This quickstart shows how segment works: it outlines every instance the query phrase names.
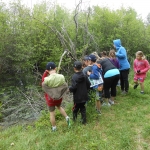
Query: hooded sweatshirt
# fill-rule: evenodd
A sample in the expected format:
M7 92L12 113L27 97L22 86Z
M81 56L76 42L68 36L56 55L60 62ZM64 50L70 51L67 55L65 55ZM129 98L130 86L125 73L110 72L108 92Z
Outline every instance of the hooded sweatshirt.
M63 75L61 74L54 73L44 78L44 83L48 86L52 88L53 87L57 87L63 85L65 83L65 79Z
M52 98L46 93L44 94L46 102L48 106L56 106L61 104L62 100L62 98L61 98L58 100L53 100L53 98ZM47 70L43 73L42 80L42 87L44 83L44 80L45 78L49 76L49 74ZM47 79L48 79L49 78L47 78Z
M126 50L121 44L121 40L119 39L117 39L113 41L114 44L116 48L116 56L118 59L120 65L119 70L125 70L130 68L130 65L128 61L127 56Z
M66 81L65 83L65 79L63 75L55 73L54 73L50 75L49 76L44 78L44 80L42 84L42 89L54 100L58 100L62 98L67 91L68 87Z
M73 74L71 82L71 86L69 88L70 92L73 92L73 97L74 103L82 103L87 101L88 99L88 89L90 89L90 83L86 75L83 74L83 72L77 72Z

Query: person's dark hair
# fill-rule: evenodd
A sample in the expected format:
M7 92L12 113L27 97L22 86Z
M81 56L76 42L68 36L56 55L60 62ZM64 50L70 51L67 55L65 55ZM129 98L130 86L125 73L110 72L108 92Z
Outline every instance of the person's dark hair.
M104 56L107 56L107 52L105 51L102 52Z
M99 56L100 54L100 57L107 57L107 52L105 51L101 51L103 52L100 52Z

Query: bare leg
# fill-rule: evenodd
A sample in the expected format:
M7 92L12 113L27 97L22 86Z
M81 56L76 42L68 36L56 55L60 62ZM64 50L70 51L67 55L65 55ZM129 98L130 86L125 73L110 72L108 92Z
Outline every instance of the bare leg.
M60 106L57 107L60 112L66 119L68 126L70 126L70 119L67 115L64 109Z
M138 84L138 81L134 81L135 84Z
M51 112L50 113L50 121L53 127L56 126L55 117L55 111Z
M110 106L111 106L109 102L109 98L105 98L105 105Z
M140 83L141 91L145 92L144 91L144 83L142 82Z
M112 97L111 95L111 99L113 102L115 97Z
M112 106L114 103L114 101L115 97L111 96L111 100L110 98L109 102Z
M135 86L134 84L134 89L136 89L137 88L139 84L138 81L134 80Z
M101 105L101 104L100 100L97 100L96 103L96 107L98 111L100 111Z
M58 107L57 107L61 114L65 117L67 117L67 115L64 109L60 106Z

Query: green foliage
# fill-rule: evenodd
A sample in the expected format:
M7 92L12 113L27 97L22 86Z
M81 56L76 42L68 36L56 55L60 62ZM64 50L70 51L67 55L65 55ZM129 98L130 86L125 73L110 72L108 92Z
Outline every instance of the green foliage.
M103 50L109 51L112 46L112 40L116 38L121 38L123 45L127 48L129 55L134 55L136 51L140 49L146 54L149 52L149 26L145 26L144 22L138 17L134 9L130 8L122 8L118 10L113 11L106 7L102 8L97 6L87 8L87 12L83 12L79 10L74 11L71 13L66 9L58 5L54 5L44 2L35 5L32 10L24 6L19 1L15 3L10 3L8 9L6 9L5 5L1 3L0 12L0 24L2 27L0 30L1 37L0 44L1 45L0 50L0 69L3 74L7 74L7 72L11 72L15 75L15 72L23 72L27 73L33 71L42 71L45 69L45 65L47 61L53 61L58 64L61 55L65 49L69 49L72 54L74 58L80 59L83 55L88 54L96 50L98 53ZM63 62L61 66L65 68L67 62ZM67 61L68 63L71 61Z
M47 127L51 128L50 127L50 125L49 121L50 123L49 112L45 111L42 111L41 114L41 116L37 122L35 122L35 127L41 129Z
M73 71L72 64L75 59L81 60L81 57L94 51L100 52L104 50L108 51L112 46L113 39L118 38L122 39L122 44L127 49L131 64L132 64L135 52L139 50L143 51L145 55L149 58L150 48L150 32L149 17L147 24L138 16L134 9L130 8L123 8L113 11L106 7L104 8L98 6L90 7L85 11L79 9L70 13L65 7L55 6L48 2L44 2L37 4L31 9L22 5L20 1L10 3L8 7L0 1L0 74L0 92L0 119L10 122L16 119L21 119L36 118L45 107L45 102L41 88L39 85L41 81L41 75L45 69L45 66L48 61L53 61L58 65L61 56L65 49L69 50L73 57L72 59L69 54L64 56L61 67L60 72L64 74L69 84ZM34 126L18 126L9 129L2 132L0 146L3 149L32 149L70 149L70 147L73 149L136 149L139 144L142 148L149 149L149 126L141 123L146 122L148 119L149 81L148 79L145 91L146 94L141 98L140 93L132 90L127 97L120 96L117 98L118 104L110 109L103 108L103 114L100 118L95 112L94 105L94 98L87 104L87 111L88 123L86 127L80 125L80 116L76 123L72 123L71 131L66 127L66 123L58 111L56 111L56 118L58 121L58 133L54 133L51 137L49 118L49 112L43 111L42 115ZM139 132L143 142L138 144L137 139ZM131 68L130 78L132 87L133 84L133 73ZM71 105L66 112L71 116ZM28 135L28 140L24 139ZM15 145L11 146L14 141ZM59 139L57 143L55 141Z

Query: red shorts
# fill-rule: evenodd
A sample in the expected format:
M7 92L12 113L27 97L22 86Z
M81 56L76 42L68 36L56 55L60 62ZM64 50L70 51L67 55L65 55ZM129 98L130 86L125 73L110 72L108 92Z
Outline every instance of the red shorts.
M54 100L50 97L49 96L49 95L45 93L45 97L47 105L50 106L60 106L62 101L62 98L58 100Z

